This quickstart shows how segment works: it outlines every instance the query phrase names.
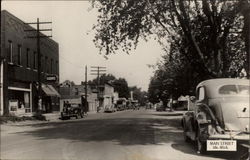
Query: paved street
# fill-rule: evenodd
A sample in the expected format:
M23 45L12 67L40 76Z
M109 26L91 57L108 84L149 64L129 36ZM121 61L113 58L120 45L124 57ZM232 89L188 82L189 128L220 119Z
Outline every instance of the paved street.
M125 111L113 113L105 113L91 114L83 119L74 119L62 121L58 120L54 122L28 122L14 123L1 126L1 159L24 159L22 160L36 159L53 160L51 159L80 160L165 160L170 159L183 160L181 159L189 160L200 159L198 160L213 159L237 159L231 154L222 157L222 153L210 153L206 156L202 156L196 153L194 145L185 143L182 137L182 131L180 125L180 121L181 115L174 112L170 113L166 112L158 112L151 110L146 110L142 109L138 111Z

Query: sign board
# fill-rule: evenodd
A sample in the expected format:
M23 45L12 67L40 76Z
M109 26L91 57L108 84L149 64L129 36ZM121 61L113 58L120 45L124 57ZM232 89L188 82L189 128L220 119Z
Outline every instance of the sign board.
M207 151L236 151L237 149L237 141L235 140L207 140Z
M18 100L9 100L9 110L12 112L16 112L18 108Z
M57 81L57 75L47 75L46 78L47 81Z

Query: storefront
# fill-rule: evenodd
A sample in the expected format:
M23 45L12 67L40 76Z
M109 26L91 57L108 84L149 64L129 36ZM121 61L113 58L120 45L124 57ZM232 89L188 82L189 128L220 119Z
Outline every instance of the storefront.
M43 95L42 102L42 108L43 112L48 113L50 113L54 111L60 111L60 103L59 105L60 101L60 95L55 88L51 85L46 84L42 84Z
M31 114L32 112L32 87L30 83L29 87L23 88L11 86L8 87L8 98L9 110L10 114L16 115L20 115Z

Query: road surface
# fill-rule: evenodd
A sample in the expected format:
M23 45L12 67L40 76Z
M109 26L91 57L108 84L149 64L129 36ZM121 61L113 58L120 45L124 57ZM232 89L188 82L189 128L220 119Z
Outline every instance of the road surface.
M181 115L176 112L158 112L151 110L142 109L138 111L124 111L112 113L103 113L91 114L82 119L60 120L53 122L23 122L9 124L1 126L1 148L0 153L1 159L44 160L176 160L196 160L219 159L236 159L235 153L210 153L205 156L197 154L194 144L188 144L183 141L182 134L182 130L180 126L180 121Z

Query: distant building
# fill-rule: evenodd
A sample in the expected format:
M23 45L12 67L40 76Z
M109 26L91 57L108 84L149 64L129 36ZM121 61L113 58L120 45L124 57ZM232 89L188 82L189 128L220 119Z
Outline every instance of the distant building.
M66 85L63 83L62 85L61 83L60 90L61 97L60 104L60 110L62 110L64 101L69 101L67 102L81 104L85 99L85 85L81 84L82 85ZM87 95L88 111L97 111L98 102L97 93L94 93L90 86L87 86Z
M1 75L0 80L1 84L0 101L0 113L9 114L8 113L20 115L25 114L30 114L36 112L38 109L38 73L37 48L36 39L27 38L27 36L34 36L34 33L24 31L28 29L34 29L7 11L1 11L1 34L1 45L2 43L1 52ZM42 110L45 112L59 111L59 95L57 91L58 90L59 74L59 47L58 43L48 38L41 38L40 44L41 48L41 78L43 94L42 95Z
M115 101L117 101L119 96L117 92L114 91L114 87L111 84L107 83L106 84L99 86L100 93L99 96L99 103L101 108L104 109L106 108L104 107L109 107L111 105L115 103Z
M117 92L114 92L114 87L110 84L107 83L107 84L99 86L99 98L98 95L98 91L96 86L92 86L88 85L87 88L87 97L88 107L88 111L92 112L96 112L97 111L97 107L99 107L104 110L105 106L110 106L115 103L118 99L119 96ZM60 86L60 93L61 97L60 102L60 110L62 110L64 102L67 101L70 103L76 103L81 104L85 97L85 86L83 83L80 85L68 85L64 83L63 82Z

